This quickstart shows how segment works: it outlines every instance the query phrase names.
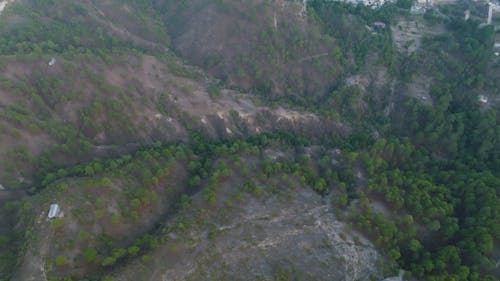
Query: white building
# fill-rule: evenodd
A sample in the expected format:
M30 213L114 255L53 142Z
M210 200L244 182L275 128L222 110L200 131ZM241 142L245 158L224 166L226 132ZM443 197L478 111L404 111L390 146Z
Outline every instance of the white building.
M480 102L485 104L488 103L488 97L483 95L479 95L478 98L478 99Z
M52 219L58 216L60 209L58 204L51 204L48 215L49 220L50 219Z
M343 2L355 5L362 4L368 7L374 8L378 8L382 6L386 3L396 2L396 0L333 0L339 2ZM304 12L307 8L307 0L303 0L303 10Z
M432 0L415 0L410 10L412 14L422 14L427 10L433 7L434 3L434 1Z

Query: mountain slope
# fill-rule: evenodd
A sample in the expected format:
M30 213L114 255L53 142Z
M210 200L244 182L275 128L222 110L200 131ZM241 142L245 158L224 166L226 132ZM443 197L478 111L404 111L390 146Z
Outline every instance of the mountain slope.
M140 0L114 1L25 0L9 3L0 18L0 280L259 280L373 280L396 274L400 267L408 272L406 277L424 280L498 280L498 243L500 122L497 80L499 59L493 55L494 27L463 20L459 4L441 8L439 18L429 11L425 16L409 15L404 3L388 4L377 10L325 0L310 1L307 13L298 1L146 1ZM412 33L400 21L420 23L421 41L409 50L394 46L393 37ZM57 202L61 209L57 219L47 219L48 207ZM478 102L478 94L489 98L489 103Z
M302 101L303 100L315 101L322 96L339 81L349 63L347 58L342 58L342 51L334 38L323 33L305 14L301 13L302 5L292 1L254 1L250 4L246 1L215 1L196 0L187 5L181 2L167 1L157 1L157 5L163 13L166 25L171 34L174 50L194 64L201 66L209 73L219 78L227 85L253 91L271 99L284 96Z

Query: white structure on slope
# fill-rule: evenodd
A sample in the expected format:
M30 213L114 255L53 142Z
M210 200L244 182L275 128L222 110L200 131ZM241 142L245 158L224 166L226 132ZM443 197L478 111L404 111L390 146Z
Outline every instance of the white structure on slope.
M338 2L343 2L355 5L362 4L368 7L374 8L378 8L382 6L386 3L389 3L396 2L396 0L332 0ZM307 4L308 0L303 0L303 6L302 11L304 14L307 10ZM432 1L430 0L423 0L424 1ZM418 1L422 1L422 0L418 0Z
M52 57L48 64L50 66L54 66L56 62L56 59L53 57Z
M58 216L60 209L59 210L59 205L55 203L53 204L51 204L48 215L49 220L50 219L52 219Z
M7 5L7 1L0 1L0 12L2 12L6 6Z
M500 11L500 5L497 3L491 2L491 0L488 4L488 11L487 24L491 24L492 23L493 13L495 10Z
M488 103L488 97L483 95L479 95L478 98L478 99L480 102L485 104Z

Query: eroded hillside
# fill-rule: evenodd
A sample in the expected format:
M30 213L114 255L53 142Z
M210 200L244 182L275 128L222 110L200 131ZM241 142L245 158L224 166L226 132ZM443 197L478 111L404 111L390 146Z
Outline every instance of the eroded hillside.
M209 73L217 77L230 86L252 91L272 99L282 96L292 97L298 100L317 100L336 84L339 83L345 69L351 65L348 58L342 56L342 51L336 39L321 32L320 28L304 13L302 3L291 1L215 1L191 1L188 6L181 2L157 1L159 7L164 13L164 19L172 37L173 47L181 56L186 57L189 61L202 67Z
M336 152L310 147L294 152L293 146L280 144L287 139L271 137L270 141L262 137L228 145L214 143L197 147L180 146L158 147L102 163L98 162L69 171L73 176L55 182L46 188L43 196L35 196L30 200L35 221L30 229L42 238L30 241L16 280L40 280L47 276L87 276L98 269L114 276L116 280L172 280L255 280L269 276L301 276L318 280L337 278L352 280L378 275L384 261L371 243L334 217L330 197L321 197L308 186L314 185L318 192L317 184L326 167L319 168L310 160L319 157L336 159L340 168L345 158ZM46 217L47 202L43 197L50 198L61 205L60 217L50 222ZM318 263L323 265L311 270Z
M0 16L0 280L152 280L378 280L405 269L407 278L426 280L498 280L499 199L500 135L498 100L498 59L494 53L495 28L476 20L462 20L463 3L439 8L423 15L409 15L407 2L389 3L378 9L320 0L309 1L307 10L301 1L169 1L119 1L9 0ZM56 202L60 209L55 218L47 219L48 209Z

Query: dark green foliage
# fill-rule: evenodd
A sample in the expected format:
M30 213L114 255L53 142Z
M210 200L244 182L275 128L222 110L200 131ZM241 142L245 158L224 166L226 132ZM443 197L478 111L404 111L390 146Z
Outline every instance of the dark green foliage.
M208 92L211 97L219 97L221 93L220 94L221 89L220 86L216 85L210 85L208 88Z
M419 277L430 276L436 280L445 280L451 276L463 280L474 274L478 274L477 261L488 261L493 247L492 237L497 237L500 233L500 225L494 214L500 213L500 204L496 193L500 180L489 172L481 172L454 161L448 162L433 160L423 152L407 143L400 143L396 140L389 141L379 140L372 148L370 153L363 157L369 176L368 188L370 192L383 195L384 200L396 212L407 214L394 222L388 220L379 214L373 214L369 208L361 212L351 213L356 225L372 235L377 243L388 249L390 255L401 250L401 263ZM419 225L427 230L417 234L415 225ZM375 229L368 226L374 223Z
M365 25L370 26L373 22L378 21L386 23L388 28L391 22L391 18L394 14L394 7L387 5L380 9L376 10L360 5L355 6L341 2L320 0L316 0L308 2L313 17L317 18L323 28L325 33L333 35L336 38L343 38L340 41L343 51L343 57L347 57L354 56L357 70L364 65L367 56L381 56L380 61L387 65L391 65L393 54L391 33L389 29L379 30L375 36L365 29ZM351 16L356 14L356 18Z
M86 262L95 262L97 259L97 251L95 249L91 248L87 248L84 252L84 257Z
M401 107L389 116L381 116L372 100L355 87L338 87L316 97L305 90L297 95L294 90L303 88L294 75L288 76L284 96L272 97L276 85L253 59L287 62L299 60L299 49L318 51L306 38L299 38L294 26L285 26L283 35L263 28L256 37L263 43L250 55L233 57L241 68L233 69L238 78L253 77L251 89L277 102L303 106L325 117L352 122L355 131L345 138L326 136L320 141L284 132L267 133L238 140L208 140L194 132L187 144L154 144L120 157L90 160L86 157L98 132L104 132L120 142L122 134L133 135L135 129L128 126L132 119L120 110L133 104L126 100L121 101L108 97L117 90L106 84L101 77L90 76L99 90L92 102L79 111L79 129L52 120L50 115L69 102L78 100L78 93L69 90L74 81L43 73L36 73L27 81L0 81L1 88L29 98L31 105L13 104L1 108L0 117L15 125L46 132L60 142L36 158L21 147L12 150L13 157L37 167L39 175L36 182L40 192L55 186L58 192L71 192L72 186L64 181L72 178L83 187L97 187L103 191L121 183L127 187L119 204L120 213L105 217L106 200L91 200L90 205L96 208L96 217L118 226L123 223L135 223L160 204L162 187L176 202L175 211L190 208L193 193L200 192L210 208L232 207L240 201L222 200L216 195L228 177L242 176L241 190L257 196L287 192L290 184L307 185L323 196L329 196L339 211L349 210L345 217L354 227L364 232L392 260L418 278L432 280L497 280L493 275L495 242L500 236L500 202L498 196L500 184L500 119L498 107L483 109L478 106L476 93L498 91L498 81L488 78L494 31L493 27L480 27L478 22L452 19L447 22L448 34L424 39L425 48L410 55L395 55L389 30L379 30L374 35L364 27L377 20L390 24L397 7L407 9L412 1L399 1L375 11L361 5L355 7L336 2L315 0L310 2L310 18L322 29L324 42L333 44L328 53L335 63L330 66L312 58L313 67L327 77L328 85L335 85L338 66L346 67L348 75L363 70L369 61L388 67L400 83L409 83L422 74L432 76L431 105L408 98L394 101ZM90 11L77 2L36 0L31 8L19 5L14 8L25 19L17 29L1 20L0 54L47 56L56 53L72 58L87 56L110 62L112 53L136 52L139 48L104 31L88 19ZM99 235L95 247L85 246L78 259L104 270L140 256L144 264L151 260L147 253L162 244L162 225L144 230L127 245L117 245L115 238L105 234ZM24 239L16 235L1 235L0 240L0 273L7 272L15 266L17 252L8 245ZM200 74L171 60L166 65L171 73L187 78L199 78ZM263 157L267 148L289 149L289 159L274 159ZM187 178L177 183L167 182L177 164L186 168ZM206 68L223 67L224 57L212 54L201 63ZM79 164L62 167L53 159L60 153L73 156ZM65 268L74 262L58 254L53 261L58 268ZM274 280L295 280L289 271L276 270ZM171 227L181 233L195 222L185 220ZM370 201L377 201L387 208L388 214L374 211ZM321 146L314 158L303 152L305 146ZM220 96L221 86L212 84L207 90L213 98ZM65 219L54 219L50 226L57 231L65 227ZM178 25L180 12L160 10L173 16L167 20ZM131 1L143 9L152 9L152 1ZM243 164L242 155L256 160L252 165ZM327 152L338 148L342 150L336 158ZM181 11L188 1L173 5ZM441 21L429 13L425 17L435 22ZM210 231L209 238L218 239L216 231ZM73 209L72 214L79 218L81 211ZM82 233L81 241L90 239L88 234ZM232 9L219 3L216 9ZM369 108L365 111L361 106L366 101ZM339 38L335 46L330 38ZM363 178L358 178L355 172L362 172ZM250 19L256 15L241 15ZM231 117L238 120L236 111Z
M129 52L136 47L134 43L125 40L109 33L101 26L99 21L93 19L96 8L71 1L33 1L33 3L25 4L12 3L12 8L19 19L15 19L18 23L14 25L7 23L13 19L7 15L2 17L0 27L0 54L6 55L19 54L62 54L91 53L104 56L108 56L109 52ZM133 1L138 16L143 16L142 23L151 28L148 32L144 32L144 36L154 33L155 39L164 38L164 34L151 32L157 27L150 23L151 19L144 20L145 16L141 13L150 13L152 8L150 1Z

